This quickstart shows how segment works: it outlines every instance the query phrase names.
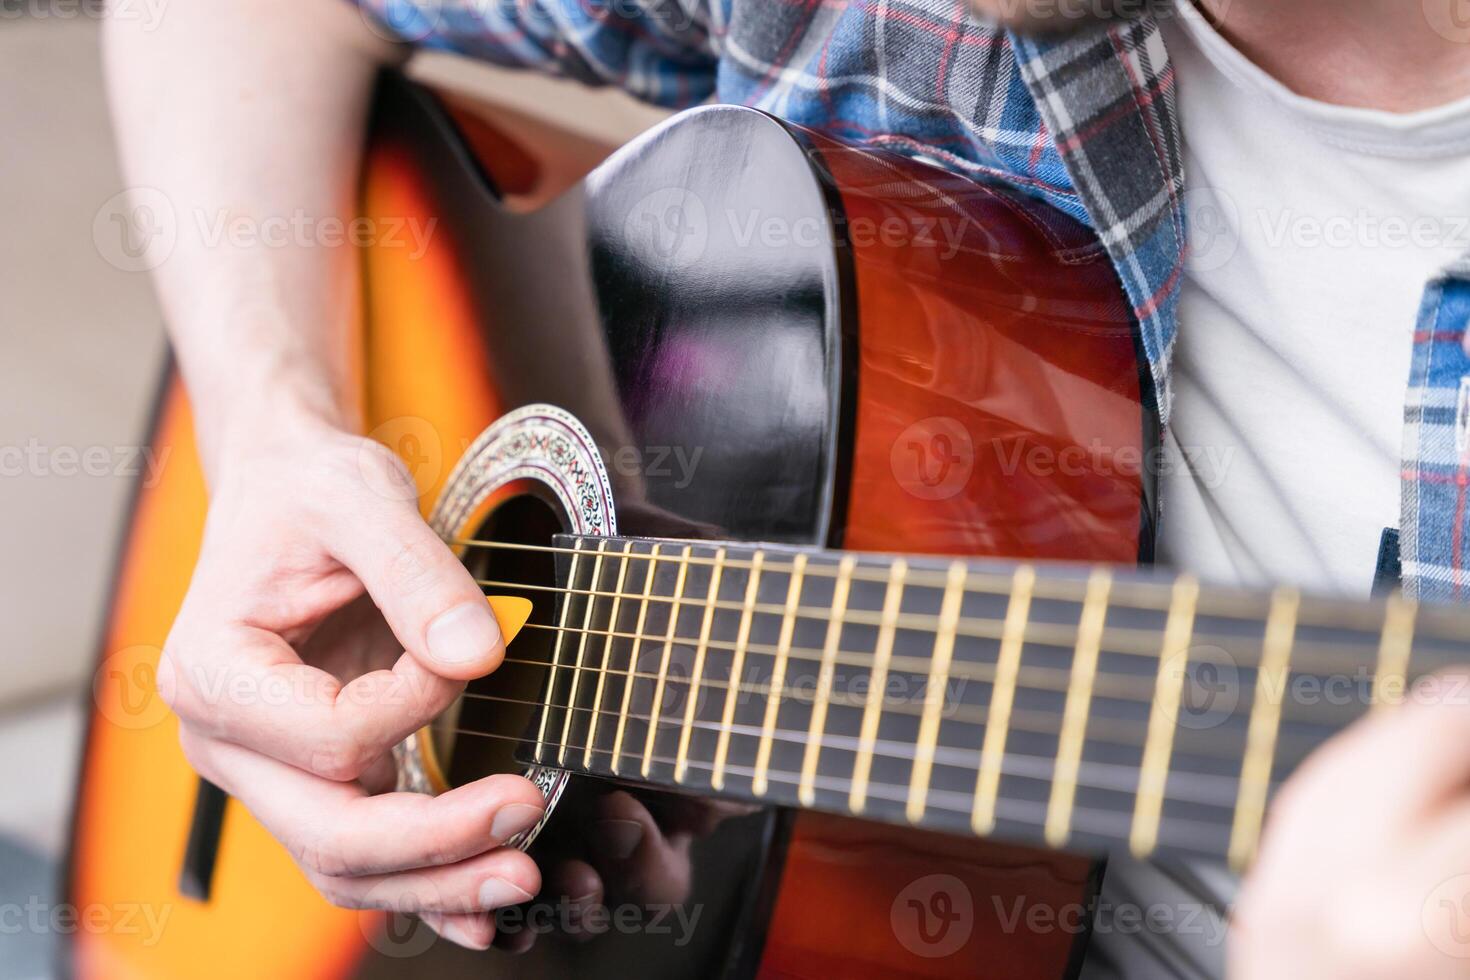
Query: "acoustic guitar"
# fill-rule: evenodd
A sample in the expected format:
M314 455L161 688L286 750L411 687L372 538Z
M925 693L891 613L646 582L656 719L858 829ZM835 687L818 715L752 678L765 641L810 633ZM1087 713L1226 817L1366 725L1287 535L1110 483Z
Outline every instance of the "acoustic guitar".
M189 579L206 509L186 397L170 372L150 439L164 478L140 491L120 561L82 772L68 879L69 900L106 925L67 934L71 971L95 977L443 977L636 975L650 977L1069 977L1078 969L1106 853L1215 856L1244 866L1255 848L1270 793L1317 743L1374 706L1402 699L1413 676L1464 657L1470 616L1393 597L1357 603L1213 588L1151 569L1158 445L1152 387L1137 351L1136 327L1102 246L1085 227L1033 200L876 147L848 145L748 109L713 105L681 114L613 153L525 118L384 77L362 171L362 214L379 233L365 246L361 378L372 434L405 458L426 516L509 617L528 615L501 668L396 751L401 789L431 792L496 771L524 771L546 794L547 818L514 842L538 858L547 884L531 903L499 912L497 948L476 953L439 940L412 918L331 908L251 815L193 776L178 748L175 723L152 690L152 668Z

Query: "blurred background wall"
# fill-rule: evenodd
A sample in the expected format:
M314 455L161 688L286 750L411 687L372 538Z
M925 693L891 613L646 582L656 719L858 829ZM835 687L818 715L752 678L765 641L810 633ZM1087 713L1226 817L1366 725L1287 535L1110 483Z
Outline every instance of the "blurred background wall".
M0 673L0 832L52 856L62 845L76 753L112 566L135 476L115 471L133 457L143 435L165 348L159 311L147 276L110 266L94 242L93 221L106 202L125 188L117 167L98 58L99 7L70 0L0 0L0 264L0 550L0 604L6 628ZM622 142L663 115L613 92L592 92L574 84L498 71L438 55L414 61L413 72L531 111L605 141ZM89 449L93 460L112 460L105 474L80 462Z

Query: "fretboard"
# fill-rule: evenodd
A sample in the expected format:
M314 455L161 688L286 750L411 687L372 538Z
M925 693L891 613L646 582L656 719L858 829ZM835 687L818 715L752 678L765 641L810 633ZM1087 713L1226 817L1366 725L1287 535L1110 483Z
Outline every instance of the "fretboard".
M1401 701L1412 678L1465 658L1470 612L1450 607L1420 607L1402 598L1357 602L1200 587L1193 580L1141 570L912 558L720 543L560 536L552 660L543 710L523 740L525 757L541 764L760 801L852 814L870 819L1084 849L1128 846L1138 856L1164 851L1226 857L1239 866L1253 854L1270 794L1312 748L1374 706Z

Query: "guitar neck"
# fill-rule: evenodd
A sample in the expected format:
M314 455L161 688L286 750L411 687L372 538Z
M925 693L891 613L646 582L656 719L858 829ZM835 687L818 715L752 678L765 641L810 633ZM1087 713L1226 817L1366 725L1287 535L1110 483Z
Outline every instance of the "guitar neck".
M1359 602L1304 598L1292 590L1203 589L1193 580L1144 570L903 557L714 542L564 536L558 537L557 607L544 709L522 739L526 758L545 765L924 827L1080 848L1128 846L1140 856L1162 851L1226 857L1239 866L1253 855L1268 796L1312 748L1375 705L1400 700L1412 678L1463 658L1470 614L1449 607L1421 608L1401 597Z

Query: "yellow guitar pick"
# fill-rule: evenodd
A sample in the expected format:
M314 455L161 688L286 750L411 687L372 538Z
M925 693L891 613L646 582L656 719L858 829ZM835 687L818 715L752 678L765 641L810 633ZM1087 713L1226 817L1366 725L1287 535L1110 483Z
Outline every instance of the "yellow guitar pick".
M529 619L533 606L530 600L520 597L487 595L487 600L500 628L504 642L508 646Z

